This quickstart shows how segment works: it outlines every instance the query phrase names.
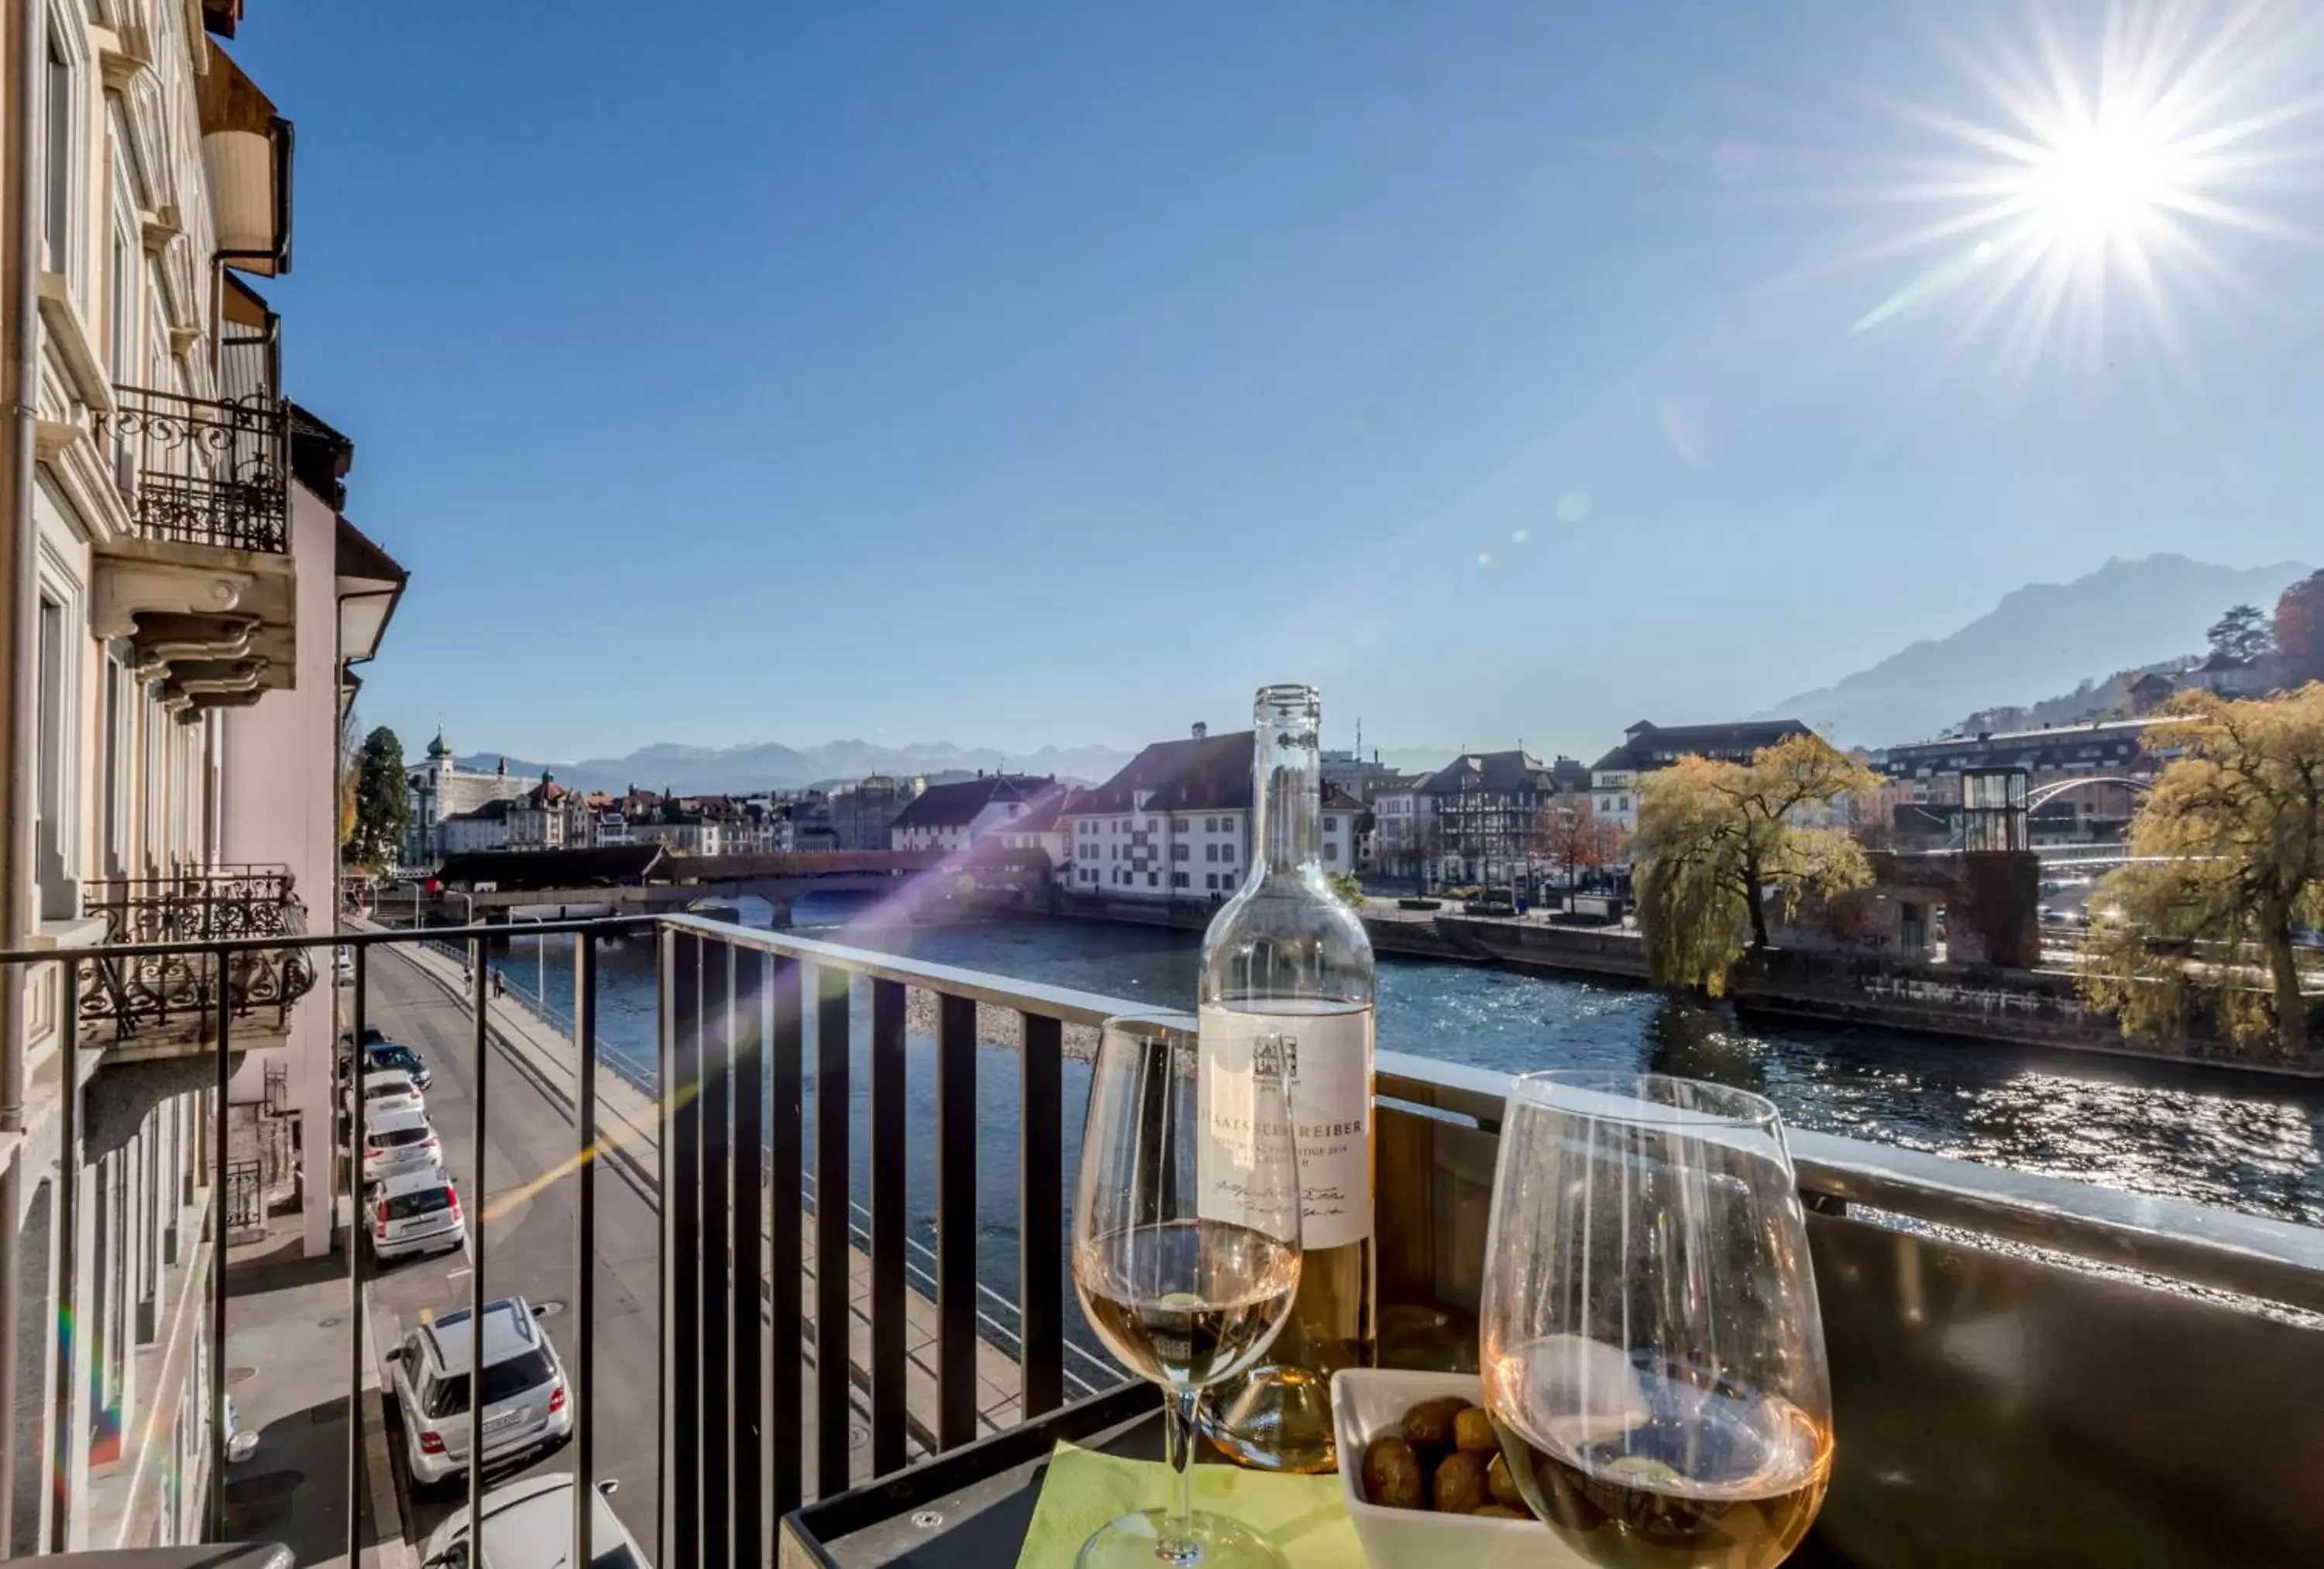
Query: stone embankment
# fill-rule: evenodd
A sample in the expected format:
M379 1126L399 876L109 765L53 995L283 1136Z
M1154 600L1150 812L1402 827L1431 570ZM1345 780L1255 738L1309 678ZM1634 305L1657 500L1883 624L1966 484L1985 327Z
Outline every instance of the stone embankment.
M2110 1017L2082 1002L2070 972L1932 964L1794 949L1749 957L1730 978L1729 993L1740 1011L2172 1061L2188 1061L2310 1078L2324 1077L2324 1040L2305 1066L2250 1065L2158 1051L2125 1040ZM1377 900L1365 912L1365 925L1377 953L1467 964L1491 963L1526 971L1650 985L1644 945L1635 931L1550 922L1540 919L1467 916L1451 902L1436 912L1407 911ZM1205 904L1153 905L1139 902L1069 898L1049 905L994 895L990 905L1024 913L1202 930L1213 912ZM2324 1008L2317 1009L2319 1033L2324 1033Z

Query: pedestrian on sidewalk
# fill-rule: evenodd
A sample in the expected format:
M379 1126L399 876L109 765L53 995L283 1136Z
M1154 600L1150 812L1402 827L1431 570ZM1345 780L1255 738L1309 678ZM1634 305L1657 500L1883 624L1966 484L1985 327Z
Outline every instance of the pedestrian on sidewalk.
M493 996L497 1000L505 996L505 979L504 973L496 969L492 972L491 984Z

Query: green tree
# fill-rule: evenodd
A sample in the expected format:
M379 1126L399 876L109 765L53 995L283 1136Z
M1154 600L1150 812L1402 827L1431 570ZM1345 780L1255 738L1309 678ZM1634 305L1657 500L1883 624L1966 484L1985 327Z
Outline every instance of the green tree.
M410 821L406 773L399 739L391 729L380 726L364 739L355 759L355 820L346 848L349 861L375 867L391 864L397 858Z
M1757 752L1747 765L1689 756L1644 780L1631 852L1637 867L1637 913L1653 975L1658 982L1722 993L1730 968L1744 951L1770 946L1766 904L1775 896L1788 914L1809 891L1829 895L1864 885L1871 877L1864 851L1843 829L1808 821L1843 796L1867 796L1879 789L1880 776L1812 735L1796 735Z
M1333 874L1327 880L1333 892L1342 903L1360 911L1365 904L1365 896L1360 878L1353 873Z
M2267 617L2257 608L2250 604L2238 604L2228 609L2206 632L2210 649L2217 654L2246 660L2255 659L2270 651L2273 645L2273 630Z
M2135 1037L2181 1044L2200 1021L2239 1051L2254 1056L2296 1060L2309 1049L2309 1006L2294 933L2299 927L2324 924L2324 684L2312 684L2282 699L2228 702L2201 693L2182 694L2164 711L2177 720L2162 736L2180 755L2163 771L2130 826L2129 847L2139 859L2110 875L2092 899L2093 909L2117 911L2096 928L2080 980L2084 994Z

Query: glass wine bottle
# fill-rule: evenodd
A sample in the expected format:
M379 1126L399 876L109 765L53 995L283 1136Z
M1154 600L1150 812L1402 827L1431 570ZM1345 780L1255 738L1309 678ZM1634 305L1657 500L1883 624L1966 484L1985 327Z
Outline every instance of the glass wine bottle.
M1374 958L1360 917L1336 897L1325 877L1321 844L1320 694L1312 685L1279 684L1257 693L1252 808L1256 843L1244 883L1210 924L1204 942L1199 988L1204 1110L1222 1149L1232 1147L1239 1085L1259 1065L1278 1065L1287 1075L1303 1194L1304 1272L1290 1318L1263 1363L1206 1392L1205 1431L1234 1460L1260 1468L1305 1473L1332 1470L1337 1461L1328 1381L1337 1369L1371 1363L1375 1346L1373 1185Z

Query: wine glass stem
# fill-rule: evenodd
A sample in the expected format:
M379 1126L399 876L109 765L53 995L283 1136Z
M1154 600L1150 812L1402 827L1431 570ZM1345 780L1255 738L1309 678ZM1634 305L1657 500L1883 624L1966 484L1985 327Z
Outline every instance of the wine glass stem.
M1195 1417L1199 1392L1196 1389L1166 1390L1166 1437L1169 1482L1168 1501L1156 1546L1157 1559L1183 1567L1198 1563L1203 1554L1192 1527L1193 1500L1192 1473L1196 1433Z

